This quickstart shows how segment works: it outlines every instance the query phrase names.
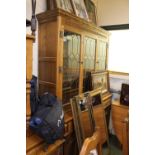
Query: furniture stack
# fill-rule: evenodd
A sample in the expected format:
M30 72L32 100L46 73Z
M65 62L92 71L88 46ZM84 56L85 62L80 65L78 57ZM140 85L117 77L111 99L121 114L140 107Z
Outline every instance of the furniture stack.
M65 114L65 118L69 116L69 121L66 125L65 129L67 133L66 139L64 145L64 155L69 155L76 150L75 146L76 138L74 133L74 127L71 107L70 103L70 99L77 95L84 93L87 89L87 73L93 71L107 71L108 44L109 38L109 33L106 31L87 21L61 9L52 9L37 15L39 32L38 30L39 40L38 38L39 44L38 66L39 96L45 92L49 92L55 95L62 100L64 110ZM94 107L94 116L99 125L101 121L98 114L103 112L104 109L110 107L111 103L111 95L109 91L102 95L103 104L98 106ZM103 133L103 144L107 139ZM77 151L75 155L78 153Z

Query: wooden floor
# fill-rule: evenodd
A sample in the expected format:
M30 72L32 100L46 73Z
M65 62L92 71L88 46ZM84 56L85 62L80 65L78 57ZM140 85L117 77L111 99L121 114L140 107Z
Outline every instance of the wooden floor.
M103 154L106 155L123 155L121 148L121 146L116 136L112 135L110 135L110 140L109 138L110 144L110 154L108 153L108 149L107 144L104 144L103 147Z

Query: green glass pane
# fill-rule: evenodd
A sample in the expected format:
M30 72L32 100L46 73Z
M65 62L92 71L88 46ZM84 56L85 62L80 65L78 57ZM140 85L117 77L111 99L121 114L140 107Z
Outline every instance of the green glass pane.
M84 92L88 91L89 84L87 84L88 80L87 78L89 73L95 69L95 55L96 43L95 39L89 38L90 37L85 37L84 40L84 56L83 63L84 61L83 66L84 70L83 70L84 72L83 77L84 75L83 84L83 90Z
M105 69L106 65L106 42L100 41L99 40L98 49L97 63L98 62L96 65L97 70L105 70L106 68Z
M64 36L64 45L63 62L63 93L62 95L63 103L65 103L69 102L70 98L78 94L79 90L79 68L80 50L80 35L73 33L65 31Z

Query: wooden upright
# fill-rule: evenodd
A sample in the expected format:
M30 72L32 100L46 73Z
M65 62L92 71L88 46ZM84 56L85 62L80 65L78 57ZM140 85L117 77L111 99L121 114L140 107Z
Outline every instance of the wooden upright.
M33 46L34 36L30 35L26 35L26 119L29 120L31 114L30 101L30 81L32 77L32 50Z

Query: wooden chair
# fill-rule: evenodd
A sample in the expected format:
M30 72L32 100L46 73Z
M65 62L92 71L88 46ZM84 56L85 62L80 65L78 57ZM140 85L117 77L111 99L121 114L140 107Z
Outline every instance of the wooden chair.
M97 151L97 155L103 155L102 150L102 146L100 142L100 130L98 129L94 132L93 136L85 139L81 150L79 155L90 155L90 151L96 149Z

